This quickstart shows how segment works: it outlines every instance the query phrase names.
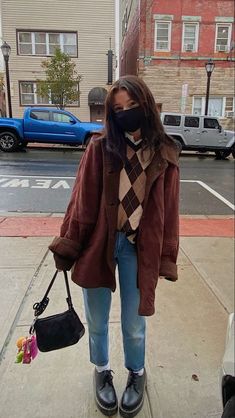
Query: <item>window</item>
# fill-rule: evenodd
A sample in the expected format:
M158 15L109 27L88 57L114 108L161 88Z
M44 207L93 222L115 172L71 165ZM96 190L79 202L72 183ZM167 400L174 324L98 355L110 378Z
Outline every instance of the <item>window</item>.
M23 105L28 104L34 104L35 100L34 95L34 87L33 83L21 83L20 88L21 92L20 90L21 98L21 102Z
M232 27L231 24L217 24L216 29L216 34L215 51L218 52L225 52L229 51L231 40L231 31Z
M204 128L211 129L218 129L220 125L219 124L217 120L215 119L209 118L205 118L204 121Z
M155 51L170 51L171 29L171 22L162 22L156 21L155 24Z
M227 97L226 100L225 111L228 112L234 112L235 110L235 98L233 97Z
M185 52L196 52L198 49L198 42L199 24L197 23L184 23L183 28L183 41L182 50Z
M209 99L208 114L211 116L219 117L223 116L223 98L211 98Z
M60 48L60 34L49 33L48 36L49 55L53 55L55 52L56 48Z
M21 105L25 106L26 105L32 105L39 104L44 105L51 104L49 97L44 97L40 96L37 92L37 84L34 82L20 82L20 101Z
M30 114L30 116L32 119L44 121L49 121L50 119L49 115L50 116L48 111L31 111Z
M32 35L35 41L35 55L47 55L46 40L46 34L44 33L36 33Z
M209 98L208 111L208 115L216 117L222 117L224 116L225 102L225 97L211 97ZM203 115L205 111L205 101L206 101L205 97L194 97L193 100L193 108L192 113L195 115Z
M66 123L71 123L72 118L69 115L58 112L53 112L53 119L55 122Z
M26 55L32 55L32 35L33 34L29 33L22 32L18 34L19 53L19 54Z
M196 115L201 115L203 114L202 105L202 98L200 97L196 97L195 99L194 97L193 106L193 111L192 113Z
M163 124L166 125L176 126L180 126L181 120L181 116L177 115L166 115L164 116L164 120Z
M40 96L38 92L37 91L37 83L32 81L20 81L19 83L20 95L20 103L22 106L33 105L52 105L56 102L53 101L53 96L51 93L50 95L46 97ZM79 94L78 95L78 99L74 102L69 104L69 106L79 106ZM79 92L79 86L75 89Z
M187 116L186 115L185 120L184 126L187 127L191 127L198 128L199 126L199 118L197 117L191 117Z
M50 56L54 54L56 48L60 48L62 52L70 55L76 57L77 55L77 34L74 32L63 33L47 32L36 32L18 31L18 55L29 55Z
M63 34L63 52L71 56L77 56L77 43L76 34L71 33Z

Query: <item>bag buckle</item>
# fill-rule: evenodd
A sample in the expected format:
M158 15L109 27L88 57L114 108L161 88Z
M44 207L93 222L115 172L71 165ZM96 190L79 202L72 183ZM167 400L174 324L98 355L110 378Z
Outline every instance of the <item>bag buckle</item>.
M34 311L34 314L36 317L41 315L43 313L47 306L49 302L49 298L47 297L43 299L41 300L43 301L34 303L33 307Z

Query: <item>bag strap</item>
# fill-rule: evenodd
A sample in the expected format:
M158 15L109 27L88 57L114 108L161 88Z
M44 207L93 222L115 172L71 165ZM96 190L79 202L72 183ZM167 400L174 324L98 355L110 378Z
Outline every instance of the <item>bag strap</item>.
M52 279L41 302L38 302L34 303L33 307L34 311L34 314L36 317L41 315L43 313L47 306L49 302L49 300L48 295L53 285L58 273L58 270L56 270L55 274L54 274ZM73 307L72 301L69 284L68 278L67 271L63 271L64 275L65 282L67 294L67 298L66 299L69 309L72 309Z
M66 299L69 309L73 309L72 299L71 296L69 284L68 278L67 271L63 271L64 275L65 282L66 286L67 294L68 297Z

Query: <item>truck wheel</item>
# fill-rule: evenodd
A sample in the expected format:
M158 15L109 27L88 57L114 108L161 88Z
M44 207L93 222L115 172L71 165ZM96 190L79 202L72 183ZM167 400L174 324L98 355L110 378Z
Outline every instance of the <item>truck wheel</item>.
M231 151L230 149L228 150L217 150L215 151L216 159L224 160L225 159L230 155Z
M0 134L0 149L5 152L11 152L15 151L18 147L19 143L19 141L17 137L14 133L10 132L4 132Z
M235 146L233 146L231 152L234 159L235 159Z
M18 146L18 148L19 150L23 150L27 147L28 143L29 142L23 142L24 143L20 143Z

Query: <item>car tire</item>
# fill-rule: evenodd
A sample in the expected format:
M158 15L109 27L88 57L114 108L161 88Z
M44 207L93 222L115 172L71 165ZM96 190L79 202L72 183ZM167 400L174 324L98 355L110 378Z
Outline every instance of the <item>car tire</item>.
M18 138L14 133L10 132L4 132L0 133L0 149L5 152L12 152L16 150L18 148L19 144L19 140Z
M181 154L181 153L184 148L184 143L182 139L176 136L172 136L172 138L175 144L178 148L179 150L179 154Z
M216 159L223 160L225 159L230 155L231 151L230 149L228 150L217 150L215 151Z
M18 147L19 150L23 150L27 147L28 143L29 142L23 142L19 144Z
M235 145L233 145L231 152L234 159L235 159Z
M235 418L235 395L228 400L226 404L221 418Z

